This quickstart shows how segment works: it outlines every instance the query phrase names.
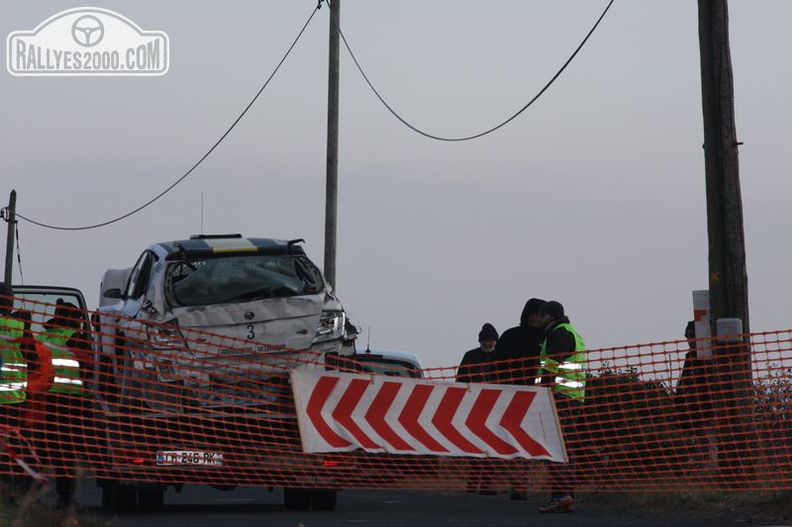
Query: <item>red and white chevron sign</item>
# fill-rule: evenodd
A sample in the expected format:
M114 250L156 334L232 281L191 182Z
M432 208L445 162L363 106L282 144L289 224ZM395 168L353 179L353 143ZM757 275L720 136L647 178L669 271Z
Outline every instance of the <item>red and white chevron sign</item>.
M486 384L466 384L371 375L303 370L293 370L291 374L303 449L309 453L349 451L359 449L369 452L424 455L543 459L561 462L568 461L551 391L547 388Z

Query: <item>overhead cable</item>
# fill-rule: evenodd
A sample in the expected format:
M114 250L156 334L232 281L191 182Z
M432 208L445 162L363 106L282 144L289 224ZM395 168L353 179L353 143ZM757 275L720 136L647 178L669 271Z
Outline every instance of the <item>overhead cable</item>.
M20 244L20 239L19 235L18 222L15 221L14 224L16 244L17 255L18 267L20 278L20 284L24 286L24 277L22 267L21 255Z
M542 96L568 66L589 39L607 13L614 1L610 0L605 9L586 36L568 59L550 80L532 99L513 115L499 124L482 132L462 137L444 137L431 134L424 131L411 124L392 108L383 98L367 76L339 27L339 32L346 48L360 73L376 96L392 115L411 130L425 137L439 141L452 142L461 142L479 138L489 134L503 127L521 114Z
M253 105L278 71L302 36L315 14L321 7L321 0L320 0L301 30L267 80L240 114L223 134L203 156L186 172L167 188L149 201L127 213L110 220L90 225L75 227L68 227L49 224L34 220L16 212L17 217L40 227L51 229L67 231L78 231L99 228L121 221L141 211L151 205L169 192L185 179L205 160L211 155L242 119Z

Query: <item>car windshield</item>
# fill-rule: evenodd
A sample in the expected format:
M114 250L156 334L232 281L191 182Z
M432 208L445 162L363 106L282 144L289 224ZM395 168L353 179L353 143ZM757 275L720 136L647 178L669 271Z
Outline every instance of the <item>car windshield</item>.
M259 299L288 297L321 293L324 287L320 272L305 255L278 254L273 255L230 256L175 262L169 266L165 279L165 290L172 304L182 306L198 306L249 301Z

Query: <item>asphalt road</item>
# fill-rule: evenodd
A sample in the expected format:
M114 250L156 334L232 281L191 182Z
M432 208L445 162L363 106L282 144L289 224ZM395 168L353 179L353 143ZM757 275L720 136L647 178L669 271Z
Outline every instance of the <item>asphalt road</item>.
M336 511L325 512L317 511L297 512L284 510L281 490L272 492L259 488L242 488L226 492L198 486L185 487L179 495L168 488L164 509L158 512L117 514L101 507L101 494L91 481L84 481L80 489L80 502L85 512L111 520L117 527L170 527L174 526L211 527L263 526L272 527L355 527L359 526L396 527L430 527L447 525L457 527L519 527L570 526L601 527L669 527L700 527L765 526L777 524L771 521L754 521L734 515L726 517L702 513L688 513L678 510L640 510L613 499L602 500L595 494L580 497L577 511L570 514L539 514L536 510L538 497L527 501L511 501L505 496L483 496L460 493L441 493L437 492L349 490L340 492Z

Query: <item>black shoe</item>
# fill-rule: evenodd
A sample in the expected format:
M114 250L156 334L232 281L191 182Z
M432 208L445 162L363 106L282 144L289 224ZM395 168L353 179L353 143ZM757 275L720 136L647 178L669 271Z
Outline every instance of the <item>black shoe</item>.
M510 500L515 501L526 501L527 497L525 492L521 491L512 490L510 494Z

